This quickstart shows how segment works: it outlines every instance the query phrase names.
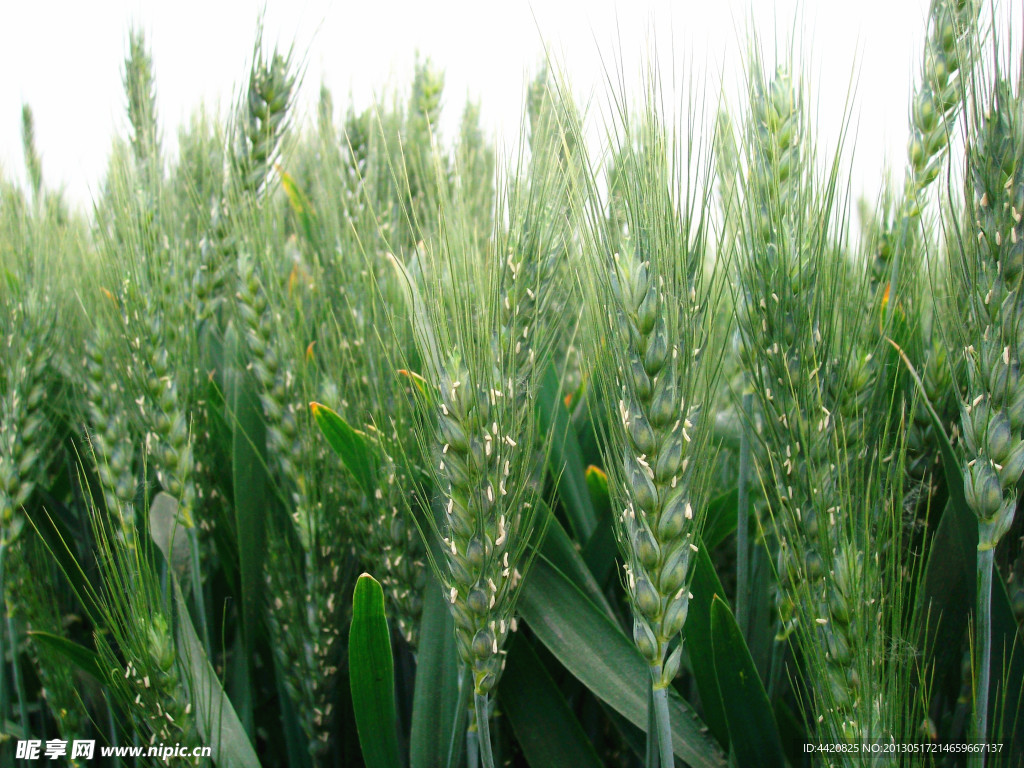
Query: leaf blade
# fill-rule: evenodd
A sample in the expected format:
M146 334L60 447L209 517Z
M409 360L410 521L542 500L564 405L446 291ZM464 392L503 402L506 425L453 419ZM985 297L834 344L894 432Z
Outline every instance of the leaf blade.
M393 660L384 606L384 595L380 584L368 574L364 573L358 578L354 592L352 621L349 638L350 685L360 744L367 768L394 768L402 764L397 736Z
M355 478L364 492L372 494L375 488L375 479L377 471L376 456L364 433L351 427L339 414L323 404L312 402L310 407L316 423L332 448Z
M458 662L454 634L454 624L440 585L435 578L430 578L426 590L420 628L420 641L418 649L410 735L410 768L432 768L446 764L453 723L457 716L458 688Z
M586 541L596 529L597 517L587 484L585 467L580 446L568 413L561 399L561 382L553 364L545 369L537 402L537 412L543 434L552 434L550 449L547 454L549 471L557 483L557 492L564 508L575 539L579 541Z
M176 613L175 635L178 652L186 667L185 685L191 699L195 704L195 716L197 727L206 744L211 747L214 763L227 768L260 768L259 760L243 724L212 667L190 617L187 604L176 578L172 572L170 576ZM171 528L154 529L153 539L167 561L172 558L172 543ZM157 513L176 517L177 501L161 492L154 500L154 505L159 501Z
M647 729L647 692L650 676L648 667L630 639L565 576L542 558L536 558L520 594L519 611L536 635L561 664L597 696L641 729ZM725 756L691 708L677 696L670 695L669 703L675 754L693 766L725 766Z
M728 606L721 597L716 596L711 603L711 632L714 651L714 663L723 709L728 723L731 747L739 766L763 766L767 768L784 768L785 760L777 727L771 705L738 625Z
M600 768L601 761L557 685L548 673L533 647L523 636L517 636L509 649L505 668L499 683L499 698L502 708L530 765L536 768Z

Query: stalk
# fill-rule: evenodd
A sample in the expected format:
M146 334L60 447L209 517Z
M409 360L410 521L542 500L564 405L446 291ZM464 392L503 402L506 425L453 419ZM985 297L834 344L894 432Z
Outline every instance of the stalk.
M14 689L18 700L19 714L22 726L27 735L30 731L27 706L27 696L18 662L18 652L15 627L13 618L8 611L7 620L7 627L11 639L12 667Z
M978 672L977 691L975 703L976 738L978 743L983 745L987 743L987 735L992 634L991 629L991 604L993 581L994 549L978 550L978 583L976 621ZM977 768L983 768L985 761L984 751L973 754L971 764Z
M486 693L474 693L477 730L481 757L483 768L494 768L494 761L489 730L488 707L488 697Z
M11 644L12 666L12 675L15 695L18 700L19 716L24 733L29 734L29 725L26 701L26 694L17 659L18 652L15 629L13 618L7 610L5 591L5 566L7 543L0 543L0 700L2 704L3 714L6 716L9 705L2 666L6 658L6 650L4 640L5 631L9 634Z
M5 582L5 559L7 546L5 541L0 541L0 722L6 722L8 718L9 705L6 681L6 672L4 668L6 661L5 623L6 609L6 602L4 598Z
M118 736L117 722L114 715L114 709L108 691L103 691L103 699L106 706L107 716L107 724L109 741L110 745L118 745L120 742Z
M656 739L653 737L657 730L657 724L653 694L654 688L653 683L648 690L648 699L647 704L648 708L647 733L645 752L645 760L644 764L645 768L660 768L659 754L656 747Z
M456 706L456 712L450 736L447 763L447 768L454 768L458 765L463 746L463 741L468 737L467 728L463 728L463 719L461 715L469 710L469 703L472 681L471 671L467 669L460 671L458 699Z
M652 684L652 699L654 707L659 754L662 768L669 768L674 765L672 738L668 704L668 694L667 683L662 679L663 675L662 664L651 666ZM650 744L651 734L648 734L648 741Z

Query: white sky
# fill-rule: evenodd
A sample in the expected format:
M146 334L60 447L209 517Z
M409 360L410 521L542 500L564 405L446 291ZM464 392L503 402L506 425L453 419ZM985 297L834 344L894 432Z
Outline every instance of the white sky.
M928 0L818 0L765 2L756 0L663 0L567 2L528 0L426 2L314 0L266 0L265 39L306 52L308 67L299 104L302 116L312 116L321 80L332 89L339 110L350 93L359 107L388 85L409 86L416 51L446 71L446 124L451 131L467 95L481 101L485 126L512 139L518 130L524 78L541 61L545 40L563 65L578 95L596 92L601 100L606 61L622 53L629 74L654 40L662 63L672 57L693 63L682 72L715 91L722 75L731 94L744 61L744 29L751 14L769 52L777 29L782 43L794 27L803 29L813 89L819 99L819 137L835 141L851 76L856 73L854 185L873 198L878 190L883 163L902 170L910 87L919 70ZM20 134L21 103L30 103L35 115L37 141L48 185L65 187L72 202L87 207L104 171L113 134L126 135L121 69L132 22L144 28L153 57L164 146L172 149L177 130L201 103L226 109L246 75L262 0L180 0L176 2L104 0L64 2L0 0L0 167L4 176L24 179Z

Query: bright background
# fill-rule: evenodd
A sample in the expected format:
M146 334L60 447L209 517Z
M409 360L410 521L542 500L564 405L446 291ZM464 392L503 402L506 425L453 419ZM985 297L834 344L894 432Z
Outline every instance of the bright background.
M605 72L620 57L632 83L643 53L657 47L659 62L671 62L716 100L720 82L728 95L737 96L751 18L767 50L790 39L792 29L805 30L800 45L818 102L818 136L828 144L838 137L850 86L856 86L850 121L857 148L853 163L854 190L875 197L885 163L902 172L910 88L919 70L928 0L865 0L853 3L831 0L769 3L756 0L614 2L528 2L524 0L424 2L313 0L266 0L264 38L305 54L306 71L299 103L303 119L312 117L321 81L330 86L339 110L350 93L360 107L389 85L408 89L417 52L444 70L446 114L440 130L453 131L466 96L480 100L485 127L512 141L518 130L524 81L543 58L545 41L568 75L579 100L603 103ZM0 167L7 178L24 178L20 138L21 103L30 103L35 115L37 143L47 184L64 187L73 203L87 208L105 169L112 136L127 133L121 74L131 24L142 26L153 56L164 148L175 152L177 131L202 102L225 113L246 76L262 1L236 0L21 2L3 1L0 13Z

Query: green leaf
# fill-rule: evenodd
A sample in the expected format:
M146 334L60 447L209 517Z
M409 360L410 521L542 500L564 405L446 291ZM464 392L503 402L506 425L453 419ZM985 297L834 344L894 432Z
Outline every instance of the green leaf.
M238 551L242 615L243 620L242 635L248 674L242 677L243 686L239 689L243 721L251 735L253 727L251 697L253 670L251 663L262 616L262 597L265 551L265 522L268 512L269 484L266 459L266 427L254 377L243 368L236 367L229 370L228 381L233 430L232 439L232 465L234 522Z
M542 558L537 557L524 583L519 602L519 611L534 633L563 666L596 695L641 729L648 728L647 691L650 685L649 667L628 637L563 574ZM692 766L725 766L725 756L689 705L670 691L669 705L675 754Z
M310 406L316 423L332 448L355 478L364 492L371 496L377 486L377 479L378 458L365 433L353 428L338 414L327 406L314 402Z
M169 553L168 563L178 578L184 581L189 576L191 565L191 555L186 531L177 518L177 501L167 493L160 492L153 499L150 506L150 535L156 542L160 542L160 549Z
M597 467L592 465L586 469L586 481L598 518L598 524L583 548L582 556L597 582L604 586L613 571L618 550L615 536L607 474Z
M427 584L420 626L410 734L410 768L435 768L446 764L453 725L457 715L459 662L456 651L453 620L440 584L431 576Z
M586 541L595 530L597 518L587 485L585 467L576 433L572 428L568 412L561 400L561 382L553 364L545 369L537 402L537 413L543 435L551 435L551 445L548 455L548 470L557 482L558 494L564 508L575 539L579 541Z
M990 681L990 720L995 737L992 741L1002 742L1007 755L1007 764L1024 764L1024 713L1020 705L1024 694L1024 632L1019 631L1006 586L997 569L994 579L992 605L992 671Z
M195 705L197 727L205 743L211 746L214 764L227 768L259 768L260 764L252 744L238 715L225 692L208 659L189 616L186 602L175 579L174 584L174 595L178 616L176 634L179 653L189 669L188 684L191 698Z
M921 593L920 607L925 613L925 653L952 681L959 672L962 643L976 600L978 524L966 501L961 463L957 458L940 418L926 395L923 384L908 358L896 344L890 342L899 354L914 380L930 418L939 446L949 499L932 540ZM991 615L993 634L991 678L989 688L992 697L1005 690L1007 705L1003 714L1004 732L1008 735L1016 732L1014 719L1024 682L1024 652L1018 639L1019 634L1005 582L997 575L993 588ZM992 698L990 702L990 712L1003 703Z
M973 515L955 504L951 496L932 539L920 597L921 609L926 617L924 652L946 674L959 676L961 660L961 641L968 625L975 601L976 550L978 539L977 522Z
M540 548L540 554L572 581L595 605L604 611L607 616L614 618L615 614L605 595L567 533L558 520L549 509L547 514L551 515L546 534Z
M708 546L701 546L697 556L689 589L692 595L684 628L684 635L692 673L695 678L703 707L705 721L724 749L730 744L728 726L714 669L714 644L712 635L711 616L712 600L717 597L725 597L725 592L711 561Z
M351 691L360 743L366 768L396 768L402 764L398 741L394 686L393 661L388 627L385 615L383 591L379 583L365 572L357 580L353 600L353 612L349 640L349 663Z
M607 474L598 467L591 465L586 468L585 475L586 482L595 511L599 518L611 514L611 504L608 480Z
M899 346L890 341L904 363L918 388L918 393L930 417L940 453L949 499L932 540L920 598L920 607L926 618L924 625L926 655L951 677L959 672L961 640L966 629L975 600L978 532L976 519L967 505L960 463L945 432L944 425L927 396L923 383L910 361Z
M977 545L978 541L977 521L973 514L955 504L951 498L932 540L922 591L922 608L926 610L927 620L925 650L927 655L945 674L959 677L963 637L971 620L976 600ZM1018 638L1017 624L1004 580L996 573L994 577L991 611L992 633L992 663L990 683L990 713L1004 706L996 699L997 693L1005 690L1010 709L1003 714L1011 722L1021 695L1021 682L1024 678L1024 651ZM1012 727L1005 731L1007 736L1015 731ZM1003 681L1008 675L1010 679L1007 686Z
M785 762L778 730L770 703L740 630L726 602L716 595L711 604L711 630L714 653L714 666L726 719L728 723L732 750L738 766L757 766L761 768L784 768Z
M316 213L309 198L299 186L291 175L281 170L280 175L283 187L292 210L301 225L303 233L309 243L316 247L318 243L316 237Z
M507 716L528 763L536 768L585 768L589 766L599 768L602 764L587 736L555 682L548 673L533 647L522 635L517 635L511 645L506 660L506 667L499 683L499 699L503 713Z
M210 746L214 763L225 768L259 768L260 764L252 744L238 715L213 669L198 637L177 579L172 573L170 577L176 611L175 633L178 656L187 671L184 680L189 697L194 705L196 724L204 743ZM167 561L172 558L170 537L157 536L153 539ZM171 507L171 515L176 517L176 510ZM172 498L169 503L176 505Z
M704 543L709 549L714 550L731 534L737 529L738 500L738 492L736 488L732 489L716 497L709 502L707 512L705 525L702 536Z
M966 501L960 465L944 427L941 419L927 396L924 385L909 359L900 347L890 339L889 343L893 346L906 366L918 389L921 400L925 406L930 418L940 450L940 454L948 491L953 506L968 514L971 514Z
M35 630L27 632L28 637L34 642L61 656L81 671L104 683L107 679L99 656L95 651L56 634Z

